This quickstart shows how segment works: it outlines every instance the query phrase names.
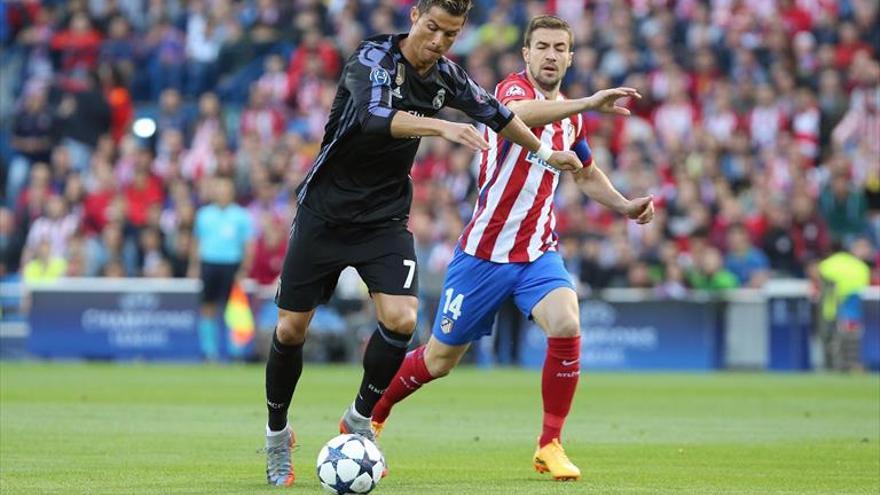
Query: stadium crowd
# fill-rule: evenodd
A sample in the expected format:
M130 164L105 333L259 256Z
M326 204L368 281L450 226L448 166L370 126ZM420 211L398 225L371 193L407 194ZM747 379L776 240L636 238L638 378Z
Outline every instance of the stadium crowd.
M656 220L645 228L623 220L586 199L565 174L555 204L560 249L584 293L608 287L642 287L675 297L689 290L761 286L770 276L806 277L832 249L849 249L870 264L877 284L880 230L880 28L876 0L552 0L548 1L478 0L451 54L486 89L521 67L521 31L532 15L550 11L570 21L575 35L574 61L562 88L567 95L582 96L616 85L636 87L644 98L628 103L632 117L586 115L595 160L627 197L652 193L659 207ZM186 277L196 212L210 202L214 176L234 178L237 202L249 210L257 249L250 278L271 285L280 270L298 186L316 156L342 64L364 36L408 30L409 0L19 0L0 2L2 159L4 200L0 212L0 275L35 280L66 276ZM410 224L415 235L425 289L438 288L458 236L471 214L476 185L472 153L440 139L425 139L412 172L415 192Z

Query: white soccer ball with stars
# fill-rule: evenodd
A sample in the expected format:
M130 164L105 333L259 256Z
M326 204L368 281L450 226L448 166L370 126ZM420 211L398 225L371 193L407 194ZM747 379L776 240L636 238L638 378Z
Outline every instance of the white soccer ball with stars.
M377 446L370 440L360 435L342 434L328 441L321 450L317 459L317 474L323 488L329 493L338 495L355 494L366 494L373 490L380 480L385 469L385 460Z

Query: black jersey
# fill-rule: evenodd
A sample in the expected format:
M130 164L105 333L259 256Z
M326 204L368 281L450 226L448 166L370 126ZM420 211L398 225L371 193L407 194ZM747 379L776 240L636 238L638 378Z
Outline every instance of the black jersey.
M412 187L409 175L420 140L416 138L393 138L390 133L390 123L396 111L405 111L421 116L432 117L445 105L460 110L498 132L512 120L513 113L475 83L462 68L444 57L424 76L419 75L401 53L399 43L407 34L375 36L364 41L346 63L332 107L319 154L298 191L299 204L328 221L339 224L380 222L407 216L411 207Z

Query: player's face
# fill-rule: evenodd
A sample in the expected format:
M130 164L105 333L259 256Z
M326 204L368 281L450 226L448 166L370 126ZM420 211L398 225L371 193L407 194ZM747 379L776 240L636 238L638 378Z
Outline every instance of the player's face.
M453 16L441 8L435 6L420 14L416 7L412 8L410 14L412 25L408 38L417 59L411 61L417 68L428 67L437 62L442 56L446 54L461 31L466 19L464 16Z
M549 90L557 89L568 68L572 64L573 55L571 49L569 32L561 29L553 29L539 28L532 32L530 45L523 48L523 55L530 74L544 89Z

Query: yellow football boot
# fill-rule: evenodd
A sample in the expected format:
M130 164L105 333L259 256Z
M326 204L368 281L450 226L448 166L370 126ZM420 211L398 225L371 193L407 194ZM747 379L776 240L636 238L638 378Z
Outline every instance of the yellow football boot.
M558 439L553 439L553 441L543 447L538 447L534 455L533 460L535 470L541 473L549 473L553 476L554 480L561 481L570 481L579 480L581 476L580 469L570 461L565 452Z
M376 440L377 439L378 440L381 435L383 429L385 425L385 423L384 422L380 423L375 421L371 421L371 426L374 432Z

